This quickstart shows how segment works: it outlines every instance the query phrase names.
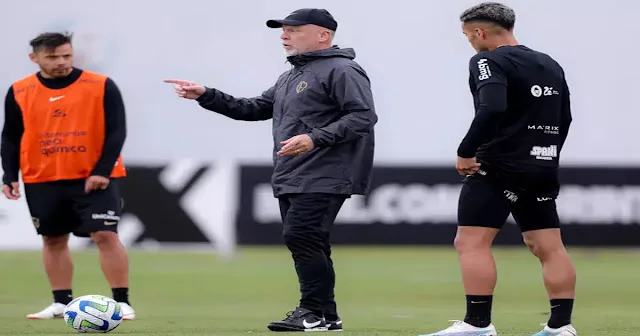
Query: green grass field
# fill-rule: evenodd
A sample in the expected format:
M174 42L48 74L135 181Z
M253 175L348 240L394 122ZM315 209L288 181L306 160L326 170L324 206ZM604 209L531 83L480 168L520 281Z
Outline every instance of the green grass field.
M254 248L241 250L236 260L227 263L207 253L149 252L131 252L132 304L137 309L138 320L125 322L111 334L132 335L272 335L266 328L266 323L280 318L298 302L297 286L290 256L284 248ZM449 325L448 319L462 319L465 307L456 256L452 248L335 248L335 256L338 278L337 295L340 312L346 329L343 335L416 335L438 330ZM578 272L578 298L574 312L574 322L581 336L640 336L640 252L628 250L571 250ZM37 311L50 303L50 294L38 253L0 253L0 335L67 335L76 333L60 321L28 321L24 315ZM539 324L548 319L548 303L541 280L539 263L523 249L496 250L500 274L494 307L494 321L501 336L530 335L540 329ZM94 251L75 253L75 295L94 294L110 295L110 291L101 274Z

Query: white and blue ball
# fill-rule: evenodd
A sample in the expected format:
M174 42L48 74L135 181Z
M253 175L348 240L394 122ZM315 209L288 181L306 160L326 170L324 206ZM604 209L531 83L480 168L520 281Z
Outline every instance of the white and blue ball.
M67 326L79 332L106 333L111 331L119 326L123 318L120 305L114 300L108 297L100 295L87 295L76 298L67 305L64 311L64 319Z

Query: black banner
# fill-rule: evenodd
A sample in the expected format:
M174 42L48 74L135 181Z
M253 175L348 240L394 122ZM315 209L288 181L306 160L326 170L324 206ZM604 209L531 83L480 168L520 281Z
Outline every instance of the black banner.
M219 214L225 211L225 205L216 201L220 194L228 193L216 183L216 179L225 179L215 165L202 164L185 166L179 163L165 165L151 166L128 166L128 177L117 180L123 201L123 212L118 228L121 241L127 245L138 246L156 246L160 245L185 247L190 246L229 245L228 238L222 234L231 231L224 226L232 227L236 224L221 220L212 214ZM92 241L86 240L87 245L91 245Z
M354 197L348 200L338 218L332 236L333 244L351 244L362 245L385 244L452 244L456 229L456 210L461 178L452 167L378 167L374 169L373 189L367 197ZM558 209L563 225L563 236L566 244L576 246L640 246L640 168L586 168L568 167L561 170L562 189L558 202ZM282 229L277 201L273 196L270 185L271 166L243 166L240 175L240 198L238 207L237 238L239 244L265 245L282 243ZM523 244L520 232L511 217L496 239L496 245L510 245Z
M124 201L123 216L135 216L143 226L139 234L132 238L136 244L148 240L160 243L209 243L209 240L197 223L181 204L181 200L184 196L201 178L209 167L201 167L192 172L182 183L180 187L174 190L164 185L160 177L167 166L160 167L133 167L128 170L128 177L119 181L122 195Z

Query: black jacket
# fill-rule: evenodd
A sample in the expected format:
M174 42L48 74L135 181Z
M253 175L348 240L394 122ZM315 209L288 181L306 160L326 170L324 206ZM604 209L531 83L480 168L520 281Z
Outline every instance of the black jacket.
M197 99L202 107L236 120L255 121L273 119L273 151L274 169L272 181L275 196L292 193L366 194L369 190L374 156L374 126L377 121L369 79L365 71L354 61L355 53L353 49L341 49L336 46L328 49L302 54L287 58L294 67L279 77L275 85L264 92L261 96L252 98L236 98L215 89L207 88L206 93ZM282 146L280 142L300 134L309 134L316 146L312 151L294 157L283 157L275 155Z

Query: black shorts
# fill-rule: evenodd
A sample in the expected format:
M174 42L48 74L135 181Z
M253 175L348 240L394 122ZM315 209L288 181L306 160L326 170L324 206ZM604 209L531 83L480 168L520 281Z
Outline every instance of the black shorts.
M71 233L79 237L89 237L91 233L99 231L107 231L116 232L122 211L123 202L119 192L118 181L112 179L107 189L94 191L85 194L85 180L70 180L41 183L35 183L25 184L25 194L29 210L35 227L39 235L46 236L59 236Z
M550 189L546 192L528 193L524 192L518 188L510 186L492 177L476 173L475 175L468 176L464 179L458 205L458 222L460 226L469 226L501 229L511 213L522 232L560 227L560 222L556 207L557 190ZM537 185L552 185L556 182L538 181Z

